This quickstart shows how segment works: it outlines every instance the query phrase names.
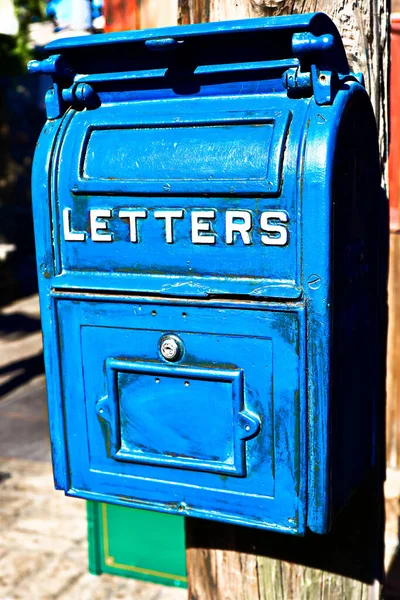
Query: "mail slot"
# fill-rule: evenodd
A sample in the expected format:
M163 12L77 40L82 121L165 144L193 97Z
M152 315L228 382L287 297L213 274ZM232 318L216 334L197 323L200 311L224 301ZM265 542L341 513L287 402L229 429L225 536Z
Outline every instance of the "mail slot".
M362 77L350 72L340 35L324 13L109 34L50 42L46 59L29 63L30 72L50 73L54 81L46 96L47 117L34 160L33 202L55 484L71 496L296 534L329 532L333 519L377 464L376 414L383 400L384 283L380 266L385 241L381 231L386 208L381 199L376 124Z

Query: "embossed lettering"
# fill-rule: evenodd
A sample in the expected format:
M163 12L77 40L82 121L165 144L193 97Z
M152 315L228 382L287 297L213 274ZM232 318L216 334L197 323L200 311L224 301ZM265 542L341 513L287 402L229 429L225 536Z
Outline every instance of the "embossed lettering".
M262 244L276 246L285 246L288 242L288 231L286 227L280 224L270 223L271 219L278 221L281 223L288 223L288 214L283 211L269 211L261 213L260 225L262 230L268 234L261 235Z
M153 216L157 219L165 219L165 234L167 243L172 244L174 240L173 223L173 219L182 219L184 215L183 209L178 210L173 210L163 211L155 211Z
M235 238L234 233L238 233L242 238L243 243L249 246L252 242L250 234L252 227L252 216L250 212L241 210L226 210L226 244L234 244ZM236 222L239 218L241 222Z
M71 214L72 212L70 208L64 208L63 211L63 227L64 237L65 241L85 241L86 237L85 232L76 232L72 231L71 226Z
M124 208L114 212L109 208L101 209L93 208L89 210L89 234L85 231L75 231L72 227L73 217L71 208L64 208L62 212L62 227L65 240L69 242L73 241L80 242L90 238L95 242L111 242L120 236L120 228L112 229L116 216L120 219L127 219L129 223L129 238L132 243L137 243L141 242L139 219L165 219L165 242L172 245L175 241L175 230L177 226L175 220L187 220L180 227L181 233L177 241L184 242L182 236L185 232L193 244L213 245L225 243L230 246L241 244L247 246L260 242L266 246L286 246L289 242L289 217L286 211L278 210L271 210L265 211L260 214L259 228L256 224L256 214L250 210L226 209L217 220L217 213L216 209L193 210L190 215L191 231L188 233L189 221L188 209L156 210L152 211L144 208ZM156 233L156 226L149 223L144 229L143 238L146 243L146 232L152 238Z
M147 218L147 210L119 210L119 218L125 218L129 219L130 237L130 241L133 243L137 243L138 239L137 224L137 219L139 218L143 219Z
M204 210L200 211L192 212L191 218L192 230L192 242L199 244L215 244L216 240L215 235L211 228L211 223L208 221L204 222L204 220L209 219L215 219L215 210Z
M103 219L111 217L111 210L107 209L92 209L89 211L90 215L90 221L91 237L93 241L106 242L112 242L113 237L111 233L98 233L99 230L108 230L108 223L104 221L98 221L98 219Z

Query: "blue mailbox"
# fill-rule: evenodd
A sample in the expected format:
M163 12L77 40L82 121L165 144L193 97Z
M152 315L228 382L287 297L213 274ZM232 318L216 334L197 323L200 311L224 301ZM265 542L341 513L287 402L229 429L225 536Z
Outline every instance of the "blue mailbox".
M30 72L51 73L54 82L46 97L48 119L39 140L34 163L33 198L55 485L72 496L298 534L329 531L332 519L376 464L375 415L383 396L379 259L382 248L380 221L385 210L381 200L376 124L361 76L350 73L340 35L324 13L109 34L51 42L44 61L30 63Z

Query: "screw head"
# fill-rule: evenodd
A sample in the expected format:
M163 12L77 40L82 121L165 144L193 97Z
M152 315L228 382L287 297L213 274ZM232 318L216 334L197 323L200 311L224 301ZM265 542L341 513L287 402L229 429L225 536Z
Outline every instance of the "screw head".
M320 276L316 274L313 274L309 276L308 280L308 284L309 288L313 290L317 290L320 287L321 283L321 278Z

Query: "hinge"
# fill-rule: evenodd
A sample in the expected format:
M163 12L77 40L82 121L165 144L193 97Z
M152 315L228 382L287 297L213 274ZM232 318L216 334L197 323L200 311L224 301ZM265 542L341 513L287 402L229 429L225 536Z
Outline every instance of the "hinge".
M28 63L28 71L33 74L38 73L50 75L53 77L53 85L47 92L45 98L46 111L48 119L55 119L61 116L69 106L79 109L86 108L95 108L99 106L99 100L97 95L91 86L86 83L72 83L74 78L75 73L62 56L58 55L53 55L41 61L33 60Z
M283 86L287 89L289 97L298 98L314 95L315 100L318 105L327 105L332 104L341 84L347 81L356 81L364 86L364 79L362 74L354 74L350 72L347 62L343 61L336 50L334 36L327 34L320 36L315 36L310 33L295 33L292 39L292 49L295 56L300 62L299 66L288 69L282 76Z
M63 100L75 108L87 108L91 109L99 107L100 102L98 96L91 86L87 83L74 83L71 87L62 90L62 96Z
M70 85L69 82L73 80L74 72L65 60L60 54L50 56L42 61L34 60L30 61L27 66L28 72L34 74L43 74L52 76L53 80L53 86L47 92L45 98L46 113L48 119L53 119L57 118L63 114L67 107L62 97L62 91L65 85Z

